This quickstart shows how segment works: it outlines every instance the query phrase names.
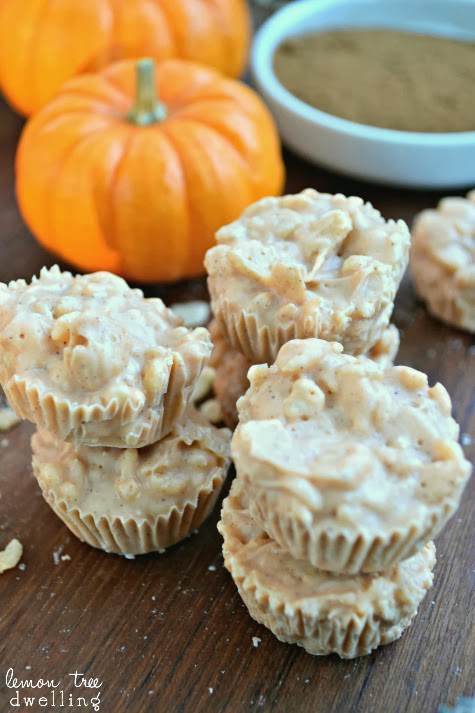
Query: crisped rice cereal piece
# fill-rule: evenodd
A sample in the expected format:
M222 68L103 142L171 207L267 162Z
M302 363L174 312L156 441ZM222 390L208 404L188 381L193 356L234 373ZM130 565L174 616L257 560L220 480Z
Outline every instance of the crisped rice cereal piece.
M142 291L131 289L121 278L105 272L75 277L54 267L43 271L28 286L23 279L0 287L0 382L11 405L17 414L50 431L62 440L94 446L139 447L151 444L168 433L183 414L197 380L211 353L211 343L208 331L203 328L191 331L181 326L181 320L170 312L159 299L144 299Z
M344 355L340 344L308 339L289 342L280 350L275 366L254 366L249 370L250 388L238 403L240 422L232 440L232 453L238 474L245 484L252 514L263 529L296 558L307 560L314 566L327 571L350 573L382 571L418 552L426 542L434 538L456 509L472 468L458 443L459 428L451 416L451 400L441 384L429 388L426 375L407 367L384 368L370 360Z
M234 482L229 497L224 501L219 530L224 538L223 550L225 565L231 574L252 617L270 629L281 641L298 644L312 654L321 655L335 653L346 659L368 654L377 647L398 639L417 612L417 608L432 583L436 549L431 541L412 557L380 574L340 575L317 570L307 562L295 559L263 531L250 514L244 486L238 477Z
M291 339L316 337L342 343L346 352L357 355L363 354L372 348L389 324L394 298L408 262L410 235L405 222L385 221L377 210L360 198L326 194L309 189L300 194L262 200L246 209L239 220L219 230L216 236L218 244L209 250L205 259L213 312L226 338L253 363L274 362L280 347Z
M230 432L226 429L216 429L192 407L188 407L185 420L174 427L173 431L157 443L142 449L124 449L75 446L60 441L45 430L38 430L32 438L33 470L46 500L55 512L78 538L102 550L128 556L162 550L181 540L196 530L212 511L228 471Z
M1 574L10 569L15 568L20 561L23 553L23 545L16 539L12 539L7 545L4 550L0 551L0 574Z
M453 197L443 199L435 210L425 210L416 219L413 230L413 239L411 251L411 269L417 292L425 302L429 311L435 316L447 323L475 334L475 190L468 194L466 199Z

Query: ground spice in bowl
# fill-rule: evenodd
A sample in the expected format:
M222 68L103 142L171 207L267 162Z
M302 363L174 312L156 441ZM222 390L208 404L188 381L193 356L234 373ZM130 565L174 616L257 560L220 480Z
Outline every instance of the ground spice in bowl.
M382 29L354 29L308 34L286 39L277 49L274 56L274 72L283 86L302 101L327 113L361 124L403 131L452 133L475 130L475 44L441 37Z

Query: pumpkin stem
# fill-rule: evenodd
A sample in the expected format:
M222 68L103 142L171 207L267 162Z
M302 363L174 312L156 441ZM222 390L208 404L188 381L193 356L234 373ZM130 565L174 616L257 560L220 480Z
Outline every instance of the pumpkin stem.
M136 66L136 93L134 105L128 116L129 121L140 126L148 126L164 120L167 116L167 109L165 105L158 100L156 88L155 73L155 60L148 58L137 61Z

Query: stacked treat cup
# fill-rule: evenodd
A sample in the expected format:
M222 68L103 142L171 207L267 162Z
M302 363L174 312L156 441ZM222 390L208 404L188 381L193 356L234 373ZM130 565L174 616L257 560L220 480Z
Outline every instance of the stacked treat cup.
M373 207L359 198L325 194L309 189L297 195L263 199L247 209L238 221L217 231L217 245L208 251L205 261L215 322L210 326L216 354L212 360L217 372L214 387L228 426L237 426L236 399L248 389L247 371L252 364L273 363L281 346L292 339L316 337L341 343L348 354L365 356L383 364L392 364L399 347L399 332L390 322L395 296L408 262L411 235L404 221L385 221Z
M432 539L456 509L471 468L457 442L459 428L452 418L450 397L440 383L430 388L425 375L408 367L391 366L395 349L389 322L398 285L407 264L410 236L404 223L385 222L373 208L359 199L305 192L300 195L262 201L246 211L240 221L218 232L218 245L209 251L206 259L213 310L222 335L219 351L238 350L251 366L248 391L237 403L238 426L231 442L237 477L224 504L219 529L224 537L224 559L252 616L284 641L298 643L314 654L336 653L350 659L398 638L411 621L430 583L436 554Z
M207 329L190 330L158 299L145 299L141 290L131 290L123 279L105 272L75 277L54 267L27 284L23 279L0 287L0 382L14 411L38 427L32 439L34 473L48 503L76 536L95 547L127 556L162 550L195 531L213 509L229 467L229 430L215 428L192 405L192 394L212 350Z

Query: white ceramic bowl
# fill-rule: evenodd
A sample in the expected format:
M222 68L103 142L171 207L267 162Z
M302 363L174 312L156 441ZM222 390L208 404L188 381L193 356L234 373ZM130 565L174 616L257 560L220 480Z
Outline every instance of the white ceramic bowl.
M430 34L475 41L475 0L301 0L290 4L273 15L258 31L253 46L251 64L255 83L276 118L283 141L292 150L309 160L345 174L382 183L423 188L451 188L475 185L475 131L469 132L428 134L384 129L355 123L318 110L301 101L282 86L273 71L273 55L278 45L288 37L332 28L375 27L424 32Z

